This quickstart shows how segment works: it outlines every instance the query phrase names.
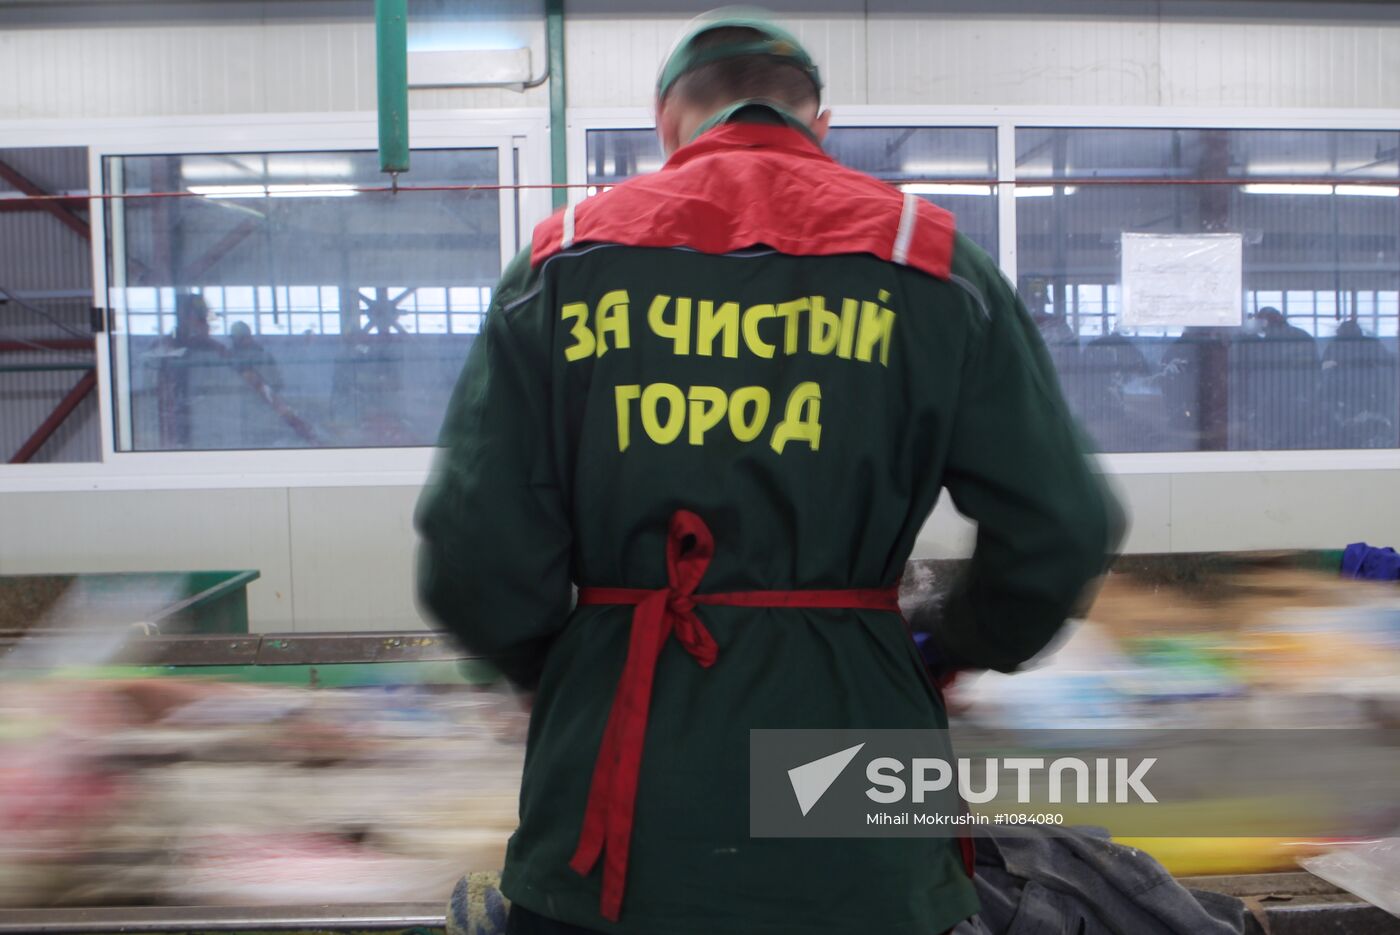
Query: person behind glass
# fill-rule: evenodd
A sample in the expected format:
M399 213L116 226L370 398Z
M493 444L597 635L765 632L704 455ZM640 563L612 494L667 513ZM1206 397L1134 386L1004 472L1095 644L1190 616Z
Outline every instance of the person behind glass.
M1319 364L1315 339L1306 331L1288 323L1285 315L1276 307L1268 306L1258 310L1251 320L1251 332L1236 345L1243 402L1243 412L1247 421L1243 435L1252 449L1273 450L1313 447L1320 442L1317 391Z
M1342 323L1324 353L1321 367L1320 392L1328 433L1328 448L1386 448L1395 446L1397 439L1397 375L1395 358L1384 346L1381 340L1365 332L1354 318Z
M157 365L157 395L160 429L163 443L178 448L201 446L202 441L194 437L196 431L193 408L208 395L212 384L219 379L213 368L214 361L222 361L226 349L211 336L208 304L202 296L195 294L181 294L176 297L175 326L171 334L162 340L152 357Z
M247 378L254 377L269 390L275 393L281 389L280 370L272 354L256 340L249 325L242 321L233 323L230 329L230 364Z
M1061 387L1073 411L1078 414L1083 411L1085 391L1082 350L1078 337L1064 315L1036 310L1032 312L1031 317L1049 355ZM1032 296L1030 308L1039 310L1044 305L1038 293Z
M1227 372L1226 360L1231 342L1235 337L1234 329L1199 326L1190 326L1164 349L1157 379L1161 388L1167 423L1167 429L1173 450L1191 450L1208 446L1208 440L1202 436L1207 430L1205 423L1207 409L1218 409L1225 403L1227 388L1223 379L1213 379L1211 374Z
M222 353L222 346L211 337L211 328L209 320L209 308L206 301L200 294L176 296L176 325L171 337L172 344L179 349L217 354Z
M1142 352L1128 336L1116 330L1088 342L1081 352L1081 363L1083 375L1083 399L1078 414L1096 441L1108 450L1154 450L1160 430L1144 421L1140 414L1130 411L1128 387L1134 382L1150 376L1153 372Z
M239 431L242 443L254 447L271 447L286 439L287 426L279 415L286 406L281 400L282 382L280 370L272 354L257 341L249 325L244 322L235 322L229 329L230 345L227 354L227 363L237 377L231 390L238 401Z

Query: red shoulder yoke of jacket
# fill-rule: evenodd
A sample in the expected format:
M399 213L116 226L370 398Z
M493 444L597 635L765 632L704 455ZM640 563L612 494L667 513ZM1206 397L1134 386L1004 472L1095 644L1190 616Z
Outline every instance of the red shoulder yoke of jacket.
M690 249L709 254L722 254L762 245L795 257L864 253L921 270L943 280L949 276L955 232L954 216L922 199L838 164L799 131L785 126L727 122L675 152L660 172L631 179L608 191L567 207L535 227L530 261L537 266L564 249L587 243Z

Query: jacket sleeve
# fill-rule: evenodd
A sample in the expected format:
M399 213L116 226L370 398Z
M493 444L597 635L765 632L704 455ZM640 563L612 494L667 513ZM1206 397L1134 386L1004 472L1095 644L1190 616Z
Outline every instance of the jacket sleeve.
M538 298L521 297L530 281L528 258L522 254L506 271L450 401L432 479L418 502L415 519L420 538L417 570L419 599L427 613L471 651L490 662L518 687L534 688L552 638L564 626L571 602L570 558L571 528L553 455L550 404L550 318Z
M1001 274L986 259L979 275L960 278L984 323L980 339L974 341L967 358L944 483L959 511L977 523L976 545L969 567L946 601L931 637L944 667L1013 670L1048 644L1107 565L1124 532L1125 520L1117 501L1089 464L1084 439L1071 417L1045 346L1023 306Z

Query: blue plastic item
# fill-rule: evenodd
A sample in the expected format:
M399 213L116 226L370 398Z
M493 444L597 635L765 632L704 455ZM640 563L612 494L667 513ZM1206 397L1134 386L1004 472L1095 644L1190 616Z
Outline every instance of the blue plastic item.
M1389 581L1400 580L1400 555L1391 547L1373 547L1363 542L1349 544L1342 555L1341 576L1355 579Z

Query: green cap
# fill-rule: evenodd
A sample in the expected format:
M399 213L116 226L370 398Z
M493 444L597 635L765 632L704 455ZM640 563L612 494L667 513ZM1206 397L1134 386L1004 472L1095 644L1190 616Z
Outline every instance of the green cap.
M791 33L768 20L756 11L730 13L726 11L719 11L687 33L665 62L658 78L657 97L663 99L681 76L701 66L719 60L748 56L763 56L781 60L802 70L812 81L818 93L822 90L819 70L808 53ZM694 45L697 38L710 31L722 28L746 28L758 32L760 37L749 40L713 46L697 50Z

